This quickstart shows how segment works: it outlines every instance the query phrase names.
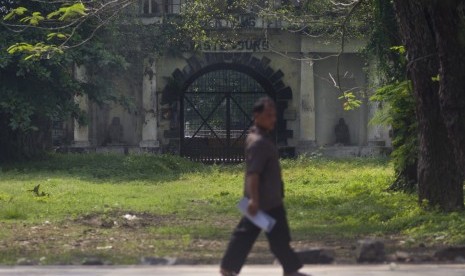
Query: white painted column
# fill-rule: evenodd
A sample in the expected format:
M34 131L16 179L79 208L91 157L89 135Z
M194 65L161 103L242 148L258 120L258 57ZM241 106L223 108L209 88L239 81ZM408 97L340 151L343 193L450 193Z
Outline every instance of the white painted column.
M381 139L380 127L377 125L369 124L368 127L368 140L371 141L375 141ZM369 120L372 118L377 111L377 105L380 103L374 102L369 102L369 107L368 116Z
M302 60L301 63L301 72L300 93L299 106L300 122L299 127L300 131L298 147L299 147L298 151L301 153L305 152L309 150L315 146L316 133L315 100L314 75L313 64L312 60Z
M78 121L74 119L74 136L73 147L90 147L89 134L89 125L80 125ZM74 65L74 77L78 82L85 83L87 82L87 74L86 69L84 65L78 66L80 65ZM75 102L78 104L80 109L86 113L90 112L89 111L89 103L87 95L76 95L74 98Z
M144 118L144 122L142 128L142 140L140 143L140 147L145 148L159 148L159 143L157 135L157 116L158 104L156 96L156 63L154 59L149 59L145 64L144 69L142 91L142 102Z

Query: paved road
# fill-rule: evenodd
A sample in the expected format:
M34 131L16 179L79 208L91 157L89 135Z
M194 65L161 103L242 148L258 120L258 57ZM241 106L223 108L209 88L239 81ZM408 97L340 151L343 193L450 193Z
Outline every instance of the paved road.
M0 276L9 275L32 276L41 275L54 276L65 275L69 276L78 275L107 276L120 276L124 275L139 276L146 276L153 275L162 276L171 275L194 276L208 276L219 275L218 271L218 267L214 266L102 266L98 267L76 266L65 266L33 267L22 266L20 267L0 267ZM465 276L465 265L397 265L368 265L340 266L336 265L328 266L306 266L303 271L309 273L313 276L396 276L400 275L415 276ZM260 266L252 265L244 267L241 275L259 276L260 275L268 276L283 275L279 266Z

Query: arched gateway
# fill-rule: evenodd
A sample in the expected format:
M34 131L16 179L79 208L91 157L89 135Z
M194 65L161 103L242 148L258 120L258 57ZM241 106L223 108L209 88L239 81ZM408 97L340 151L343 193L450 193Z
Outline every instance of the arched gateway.
M272 91L268 91L255 79L239 67L222 65L215 66L195 79L185 90L181 98L181 154L196 160L227 162L241 161L243 156L243 147L247 129L252 125L252 115L250 111L255 101L259 98L267 95L274 98Z
M183 83L179 90L180 116L180 151L182 155L197 161L210 162L239 162L244 160L244 143L248 128L252 125L252 106L257 99L264 96L269 96L277 102L278 119L277 126L274 136L278 145L285 147L290 136L286 128L286 122L283 117L284 110L287 106L287 101L292 95L290 88L285 86L281 79L283 75L281 71L276 72L268 66L269 60L265 58L260 60L248 54L241 54L226 60L224 56L216 56L214 62L208 62L208 56L203 60L191 58L187 69L174 71L173 76Z

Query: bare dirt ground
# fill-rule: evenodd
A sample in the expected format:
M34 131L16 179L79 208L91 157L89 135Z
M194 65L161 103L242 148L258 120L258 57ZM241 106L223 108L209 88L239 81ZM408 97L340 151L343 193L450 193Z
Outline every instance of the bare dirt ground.
M153 230L158 227L178 225L186 225L185 221L178 220L174 215L158 216L147 213L131 213L129 216L123 212L114 212L107 214L91 214L57 223L45 222L40 224L0 223L0 227L4 233L0 243L0 256L3 264L22 264L77 265L81 264L90 258L96 259L103 264L140 264L143 257L175 257L177 264L217 264L221 257L228 242L229 232L221 236L215 235L211 238L198 237L187 234L167 233L159 233ZM336 264L352 264L356 262L356 239L335 239L328 237L323 240L298 240L293 242L293 247L297 250L303 250L311 248L323 248L333 250ZM435 261L432 257L436 248L427 248L423 245L413 246L406 246L402 238L398 236L383 237L387 253L393 261L410 262L416 263ZM248 263L257 264L273 264L274 258L270 252L265 238L263 234L258 240L248 258Z

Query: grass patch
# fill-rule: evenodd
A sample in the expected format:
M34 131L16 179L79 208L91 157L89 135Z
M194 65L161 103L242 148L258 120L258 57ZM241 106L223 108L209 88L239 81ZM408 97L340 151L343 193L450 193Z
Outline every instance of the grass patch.
M175 256L190 262L217 263L225 247L232 229L238 221L239 215L234 206L242 195L243 166L206 166L174 156L132 155L62 155L56 154L41 160L18 164L3 165L0 174L0 264L12 264L20 257L34 258L46 264L78 264L84 257L99 256L113 263L125 264L136 263L142 256ZM387 159L350 159L340 160L300 158L282 162L287 208L294 241L304 246L329 243L346 245L361 237L372 236L389 238L393 236L408 241L407 245L414 246L421 243L431 246L465 243L465 217L463 212L447 214L425 211L418 206L416 195L385 191L393 180L393 171ZM40 183L39 196L31 191ZM136 216L134 220L125 219L125 215ZM257 260L264 258L256 252Z
M27 219L27 212L23 209L26 209L22 206L18 206L17 204L11 204L7 205L2 208L2 212L0 214L0 219L7 220L23 220Z

